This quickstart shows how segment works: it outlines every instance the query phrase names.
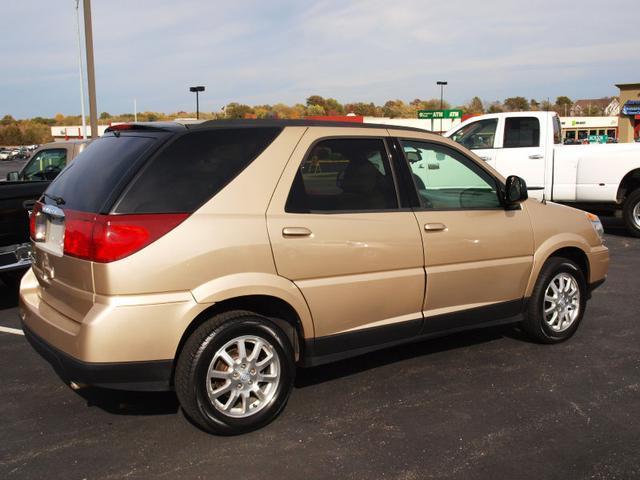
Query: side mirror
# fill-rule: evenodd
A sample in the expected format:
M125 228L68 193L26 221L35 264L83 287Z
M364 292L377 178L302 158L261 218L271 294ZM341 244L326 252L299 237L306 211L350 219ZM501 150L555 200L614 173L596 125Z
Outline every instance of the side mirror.
M7 181L18 181L19 179L19 174L17 171L14 171L7 173L6 178Z
M515 207L522 202L528 199L528 193L525 180L520 177L513 175L506 178L504 197L505 205L507 208L511 208Z

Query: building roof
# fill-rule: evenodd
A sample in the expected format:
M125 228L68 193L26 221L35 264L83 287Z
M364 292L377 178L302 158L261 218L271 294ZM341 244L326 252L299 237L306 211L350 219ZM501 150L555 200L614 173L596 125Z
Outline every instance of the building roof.
M628 83L626 84L615 84L616 87L622 90L623 89L640 89L640 83Z
M603 109L607 107L612 101L617 100L617 97L602 97L604 98L592 99L580 99L575 101L573 107L578 107L582 109L587 108L591 106L599 107Z

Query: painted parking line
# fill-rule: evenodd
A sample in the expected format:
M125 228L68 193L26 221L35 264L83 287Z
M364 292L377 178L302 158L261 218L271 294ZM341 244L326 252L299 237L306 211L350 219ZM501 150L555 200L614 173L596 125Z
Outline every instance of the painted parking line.
M23 331L22 330L13 328L5 327L0 326L0 332L13 334L16 335L24 335Z

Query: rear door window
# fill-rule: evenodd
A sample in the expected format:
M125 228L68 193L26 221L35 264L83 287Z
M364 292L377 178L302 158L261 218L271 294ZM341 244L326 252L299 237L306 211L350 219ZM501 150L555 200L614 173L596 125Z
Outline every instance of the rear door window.
M132 182L115 208L115 213L191 213L205 203L229 183L269 146L281 131L281 128L252 127L246 128L195 130L179 136L151 158Z
M376 138L344 138L322 140L313 146L300 167L294 181L284 210L289 213L322 213L397 209L398 202L384 140Z
M58 197L64 201L63 208L87 212L100 213L114 190L142 156L157 140L153 138L120 135L103 137L92 141L84 151L59 174L46 191L48 197L44 198L45 202L51 203L50 197Z
M505 121L504 140L502 147L507 148L538 147L540 138L540 124L538 119L534 117L508 117Z

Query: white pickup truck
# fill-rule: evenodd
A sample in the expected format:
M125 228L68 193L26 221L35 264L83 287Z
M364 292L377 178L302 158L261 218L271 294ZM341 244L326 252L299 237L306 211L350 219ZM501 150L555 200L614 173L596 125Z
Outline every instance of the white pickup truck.
M490 114L473 117L456 126L444 135L465 146L505 176L517 175L525 179L529 188L531 197L564 203L599 214L622 216L630 232L640 238L640 143L620 144L562 145L560 120L556 113L534 111Z

